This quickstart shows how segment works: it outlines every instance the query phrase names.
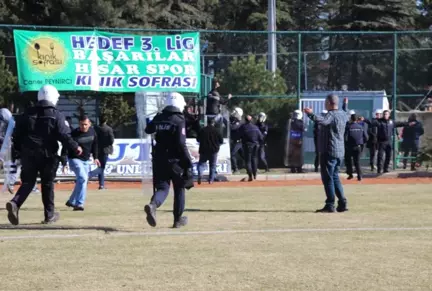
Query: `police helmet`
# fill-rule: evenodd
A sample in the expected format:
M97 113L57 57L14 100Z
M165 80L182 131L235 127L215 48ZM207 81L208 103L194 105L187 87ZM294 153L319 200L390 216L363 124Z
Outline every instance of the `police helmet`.
M350 110L349 113L349 115L354 115L357 113L353 110Z
M58 91L54 86L50 85L45 85L39 90L38 95L38 101L44 101L42 100L48 101L56 105L58 101L60 96Z
M296 119L301 120L303 117L302 111L300 110L296 110L295 109L293 118Z
M264 112L260 112L258 116L258 121L261 122L265 122L267 117L265 113Z
M322 110L321 113L322 116L326 115L328 112L327 110Z
M179 94L181 93L174 92L170 93L169 94L166 98L165 102L165 106L173 106L177 108L182 112L183 112L184 108L186 105L183 95Z
M375 114L383 114L383 110L381 109L377 109L376 111L375 109Z
M241 120L241 119L243 115L243 110L239 107L235 107L233 111L231 112L231 116L237 119L237 120Z

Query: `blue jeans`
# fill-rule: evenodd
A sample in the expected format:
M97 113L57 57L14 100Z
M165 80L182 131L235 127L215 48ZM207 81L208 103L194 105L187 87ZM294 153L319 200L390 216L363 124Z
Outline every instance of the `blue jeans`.
M89 161L85 161L78 159L70 159L69 163L71 170L75 173L76 177L76 181L74 189L68 201L73 205L78 206L83 206L85 202L86 197L87 185L89 174L89 170L90 166Z
M339 206L346 206L346 200L341 182L339 176L339 172L342 159L340 158L333 157L326 153L320 153L320 166L322 182L323 183L327 198L325 202L326 207L334 207L335 201L335 196L337 196Z
M95 169L89 173L89 179L93 178L94 176L98 176L99 186L100 187L104 187L104 172L106 165L108 157L107 155L102 155L104 156L99 156L99 159L98 159L102 166Z
M213 182L215 177L216 168L217 158L217 153L212 153L214 154L200 154L200 156L198 166L198 177L201 178L201 173L203 172L205 164L209 161L209 182Z

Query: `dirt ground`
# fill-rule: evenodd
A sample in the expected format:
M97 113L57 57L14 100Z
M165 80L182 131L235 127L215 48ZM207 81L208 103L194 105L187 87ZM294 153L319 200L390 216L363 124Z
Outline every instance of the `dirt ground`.
M200 185L195 184L195 187L200 188L232 188L255 187L272 187L295 186L322 185L321 180L315 179L317 180L292 180L270 181L263 181L243 182L239 181L221 182L216 182L210 185L204 182ZM382 178L376 179L366 179L360 182L354 179L350 180L342 179L343 184L357 185L359 184L374 185L405 184L432 184L432 178ZM138 189L143 185L139 182L106 182L106 188L111 189ZM56 185L56 190L69 190L73 189L74 183L72 182L62 182ZM89 185L89 189L94 190L98 188L98 182L92 181Z

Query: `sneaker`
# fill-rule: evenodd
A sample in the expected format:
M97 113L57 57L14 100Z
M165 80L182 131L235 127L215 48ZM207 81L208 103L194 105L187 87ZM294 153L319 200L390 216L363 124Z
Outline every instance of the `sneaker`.
M99 186L98 190L99 189L100 190L104 190L107 189L103 186Z
M9 222L13 225L18 225L19 223L19 209L17 205L14 201L10 201L6 203L6 209L8 212L8 218Z
M389 170L387 169L382 172L384 173L389 173Z
M69 201L68 201L64 204L68 207L74 208L76 206L73 204Z
M197 181L198 185L201 185L201 177L198 177Z
M74 206L73 211L84 211L84 207L82 205L80 206Z
M334 207L329 206L325 206L324 208L316 210L316 213L332 213L336 212Z
M186 226L188 222L188 218L184 216L182 216L179 220L175 221L174 222L173 228L179 228L183 226Z
M14 193L14 185L8 185L7 188L9 193L13 195Z
M57 212L55 212L52 217L41 222L43 224L52 224L58 221L60 217L60 214Z
M251 176L249 176L248 181L249 182L253 181L253 177Z
M357 179L359 182L362 181L362 176L358 176Z
M34 187L32 191L35 195L36 194L40 193L39 189L36 187L35 188Z
M348 180L349 180L353 179L353 175L348 175L347 181Z
M157 225L156 218L156 208L157 208L155 204L150 203L144 207L144 210L147 215L146 219L148 223L150 226L154 227Z

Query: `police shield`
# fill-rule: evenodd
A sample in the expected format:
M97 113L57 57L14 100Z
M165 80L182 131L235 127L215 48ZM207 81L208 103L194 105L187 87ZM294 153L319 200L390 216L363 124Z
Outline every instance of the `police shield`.
M15 125L15 122L13 118L10 118L7 126L5 129L4 127L0 129L0 135L3 141L0 150L0 161L2 168L3 181L4 181L1 191L4 192L7 190L7 187L13 179L11 177L13 169L12 154L12 136Z
M285 141L284 165L289 168L301 168L304 162L303 159L303 129L298 127L293 123L297 122L291 118L288 122Z

